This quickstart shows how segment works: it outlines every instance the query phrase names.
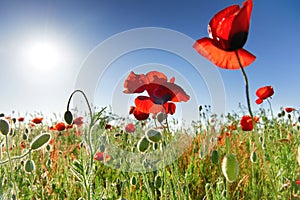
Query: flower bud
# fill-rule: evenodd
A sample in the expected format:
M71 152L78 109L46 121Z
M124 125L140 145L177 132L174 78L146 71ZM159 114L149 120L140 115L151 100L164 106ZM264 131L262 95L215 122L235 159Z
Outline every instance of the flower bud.
M238 178L239 170L239 165L235 155L231 154L227 154L223 159L222 164L222 171L225 177L228 182L234 182Z

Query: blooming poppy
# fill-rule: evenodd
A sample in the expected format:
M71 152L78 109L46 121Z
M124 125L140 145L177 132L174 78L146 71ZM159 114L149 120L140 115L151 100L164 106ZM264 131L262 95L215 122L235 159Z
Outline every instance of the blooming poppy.
M55 125L55 129L58 131L61 131L65 130L66 127L64 123L62 122L60 122Z
M17 119L19 122L23 122L24 121L24 117L20 117Z
M78 117L73 120L73 124L77 125L78 128L82 126L84 122L83 121L83 117Z
M129 133L131 133L135 131L135 125L131 123L129 124L127 124L125 128L125 131Z
M100 161L104 161L104 153L99 151L95 154L94 159L95 160ZM106 162L110 160L111 160L111 158L107 153L105 156L105 160Z
M247 115L245 117L244 115L240 121L240 124L242 128L243 131L252 131L253 129L253 125L251 116ZM259 118L258 117L254 117L254 121L256 124L259 120Z
M209 23L208 28L209 37L205 37L201 39L197 40L193 46L196 51L203 56L212 62L217 66L221 68L228 69L239 69L240 67L239 61L244 68L249 65L254 61L256 57L252 54L244 49L243 48L247 40L250 23L250 19L253 5L252 0L246 0L240 8L239 5L231 5L220 11L211 19ZM238 54L239 60L238 59L236 53Z
M21 149L25 149L26 147L26 145L24 141L23 140L20 144Z
M35 124L39 124L42 123L43 118L37 118L37 117L33 119L32 120L31 122Z
M300 180L296 180L295 183L298 185L300 185Z
M106 124L105 127L105 129L111 129L113 127L109 124Z
M288 113L292 112L294 109L295 108L288 107L284 109L286 110L285 111Z
M190 97L185 92L181 87L175 84L175 77L171 78L169 82L167 78L163 73L155 71L151 71L146 74L135 74L134 72L130 72L129 76L127 78L124 83L124 93L130 94L135 93L141 93L145 91L147 92L149 96L139 96L134 100L135 106L130 107L129 114L134 114L135 118L139 120L143 120L148 118L150 113L155 114L160 112L168 114L174 114L176 109L176 105L172 102L179 102L184 101L184 102L188 101Z
M270 97L274 94L274 90L272 86L266 86L259 88L256 92L256 96L259 98L256 100L256 104L261 104L263 101L264 100Z

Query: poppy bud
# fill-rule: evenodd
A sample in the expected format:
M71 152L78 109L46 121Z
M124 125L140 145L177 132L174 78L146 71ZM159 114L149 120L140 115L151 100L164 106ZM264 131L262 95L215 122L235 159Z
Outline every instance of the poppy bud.
M288 116L288 119L291 119L291 114L286 115Z
M26 133L22 135L24 136L23 137L22 136L23 140L27 140L28 137Z
M3 112L2 114L1 112L0 117L4 117L5 116Z
M66 111L64 115L64 119L68 125L71 125L73 122L73 117L72 113L68 110L69 111Z
M34 161L32 160L27 160L24 167L25 171L25 172L30 173L33 171L34 171L35 167Z
M7 135L9 133L10 129L10 127L7 121L3 119L0 119L0 131L3 135Z
M225 177L228 182L233 182L238 178L239 170L239 165L235 155L231 154L227 154L223 159L222 164L222 171Z
M159 148L159 144L157 143L153 143L153 147L152 145L153 149L153 150L157 150Z
M146 137L142 137L138 143L137 148L138 146L138 151L140 152L144 152L148 149L149 145L149 142Z
M104 152L106 148L104 144L101 144L99 148L100 152Z
M151 129L147 131L146 134L147 139L151 142L159 142L162 138L162 137L161 133L153 129Z
M157 116L158 123L159 122L161 123L165 120L166 116L164 113L160 112Z
M250 156L250 159L252 163L255 163L257 160L257 155L255 151L253 151Z
M135 176L132 176L130 182L131 185L133 186L137 185L137 180Z
M217 150L213 150L211 153L210 159L213 164L218 164L220 157L219 152Z
M162 180L161 176L157 175L155 178L154 183L155 188L160 188L162 185Z
M51 135L48 133L44 133L44 134L37 136L31 144L30 146L31 150L36 150L43 146L45 144L50 140Z

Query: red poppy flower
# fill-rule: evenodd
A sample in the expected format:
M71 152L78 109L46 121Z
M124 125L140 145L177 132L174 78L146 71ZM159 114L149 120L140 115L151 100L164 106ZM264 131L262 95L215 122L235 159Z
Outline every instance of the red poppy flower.
M251 116L247 115L245 116L243 116L240 122L240 124L242 128L243 131L252 131L253 129L253 125ZM254 121L256 124L259 120L259 118L258 117L254 117Z
M220 11L211 19L208 27L208 31L210 38L207 37L197 40L193 46L197 52L212 62L217 66L221 68L228 69L239 69L240 65L236 53L237 52L242 66L245 67L249 65L254 61L256 57L249 52L242 48L246 42L248 34L250 23L250 19L253 5L252 0L246 0L243 4L241 8L237 5L231 5Z
M19 117L18 120L19 122L23 122L24 121L24 117Z
M135 125L131 123L129 124L127 124L125 128L125 131L129 133L133 133L135 130Z
M174 83L176 78L172 77L168 83L167 76L162 73L155 71L150 71L146 75L140 74L136 74L132 71L127 78L124 83L124 93L141 93L145 91L147 92L149 96L138 96L135 100L135 107L130 107L130 114L134 114L135 118L139 120L143 120L148 118L150 113L156 114L160 112L168 114L174 114L176 109L176 105L172 102L179 102L184 101L184 102L188 101L190 97L186 94L182 88Z
M288 107L284 109L286 110L285 111L288 113L292 112L294 109L295 108Z
M24 141L23 140L20 144L21 149L25 149L26 147L26 145Z
M94 160L101 161L103 161L104 159L104 153L103 153L99 151L95 154L94 159ZM111 160L111 157L107 154L106 153L105 158L106 163L107 161Z
M78 117L73 120L73 124L77 125L78 128L82 126L84 122L83 121L83 117Z
M264 100L270 97L274 94L274 90L272 86L266 86L259 88L256 92L256 96L259 98L256 100L256 104L261 104L263 101Z
M298 185L300 185L300 180L296 180L295 183Z
M42 123L43 118L36 118L38 117L34 118L31 122L35 124L39 124Z
M66 127L64 123L62 122L60 122L55 125L55 129L58 131L61 131L65 130Z
M112 126L110 124L106 124L105 127L105 129L111 129Z

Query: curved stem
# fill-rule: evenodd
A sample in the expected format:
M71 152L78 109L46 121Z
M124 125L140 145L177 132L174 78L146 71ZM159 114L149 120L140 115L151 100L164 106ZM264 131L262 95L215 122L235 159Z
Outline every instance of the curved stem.
M83 95L88 107L91 120L92 120L92 110L90 106L89 102L86 95L85 94L82 90L76 90L74 91L73 91L69 98L67 106L67 110L69 110L69 106L72 98L74 94L78 92L82 94Z
M249 114L250 114L251 118L253 118L253 114L252 112L250 100L249 89L249 85L247 76L245 71L241 63L238 53L237 49L235 52L239 63L239 65L243 75L245 83L246 93L247 102Z
M31 151L31 149L24 154L20 156L11 157L10 160L8 159L1 162L0 161L0 165L5 164L9 162L11 159L11 161L16 160L23 158L28 155Z

